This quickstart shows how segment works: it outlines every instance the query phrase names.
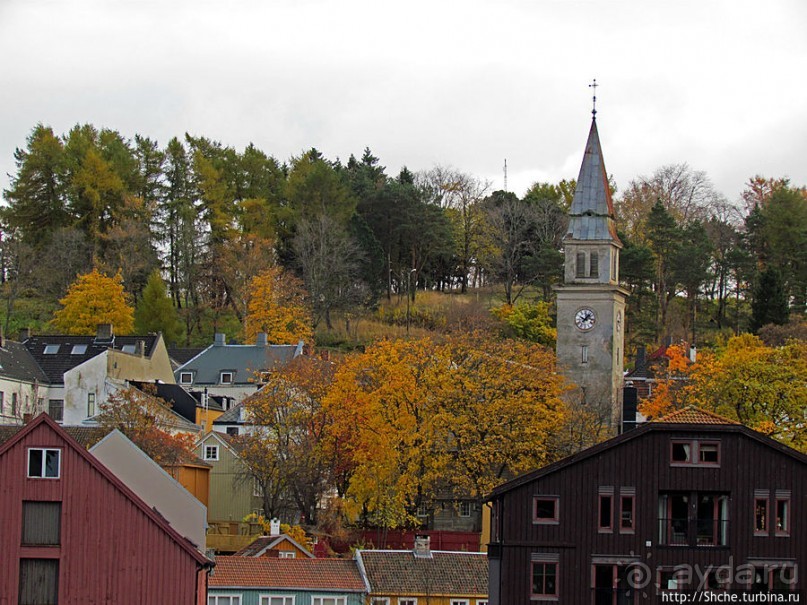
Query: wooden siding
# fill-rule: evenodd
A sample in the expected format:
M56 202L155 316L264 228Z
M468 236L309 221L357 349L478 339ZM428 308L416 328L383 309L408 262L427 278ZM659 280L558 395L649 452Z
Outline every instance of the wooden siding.
M205 445L217 445L219 449L219 461L207 461L212 467L209 477L209 489L208 518L209 522L220 521L240 521L254 510L262 508L262 499L253 495L254 489L254 481L244 476L245 467L242 461L227 447L215 438L208 435L198 446L196 452L198 456L203 457Z
M558 592L562 603L592 603L591 576L594 556L621 558L625 561L643 561L653 570L685 564L702 566L739 565L758 559L791 560L807 565L807 476L805 463L738 430L711 429L651 430L571 465L499 494L495 499L501 539L491 544L491 594L499 594L499 604L516 605L530 603L530 570L533 553L558 554ZM728 494L728 546L671 546L658 544L659 495L665 492L704 492ZM755 490L767 490L773 496L777 490L791 490L790 536L754 536L753 500ZM620 489L635 488L635 533L620 533L616 515L613 532L598 532L598 494L601 487L613 487L614 508L618 510ZM676 467L670 465L670 439L674 437L720 440L721 467L699 466ZM555 525L533 523L533 498L537 495L559 496L559 522ZM798 588L805 586L805 580L800 573ZM644 602L660 602L651 597Z
M184 603L188 605L204 602L204 571L199 575L200 561L180 546L179 542L132 500L134 494L127 494L69 445L56 430L43 421L0 456L0 475L3 479L0 491L0 530L4 547L0 553L0 604L14 603L5 597L18 594L20 558L59 558L59 604L114 603L119 605L149 603ZM22 501L62 502L61 537L59 546L22 546ZM60 479L26 479L27 451L28 447L48 447L62 449ZM201 585L203 594L196 595Z

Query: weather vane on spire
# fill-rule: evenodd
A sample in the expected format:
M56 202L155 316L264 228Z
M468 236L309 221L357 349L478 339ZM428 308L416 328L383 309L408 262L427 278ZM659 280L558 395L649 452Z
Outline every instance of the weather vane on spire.
M592 83L593 84L589 84L589 87L593 89L593 104L592 115L595 119L596 117L596 112L597 114L596 107L596 89L598 86L597 82L595 77Z

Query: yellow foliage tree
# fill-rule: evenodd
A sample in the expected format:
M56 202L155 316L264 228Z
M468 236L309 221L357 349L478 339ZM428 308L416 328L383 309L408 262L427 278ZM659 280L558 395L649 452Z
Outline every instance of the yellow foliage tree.
M690 371L690 381L684 389L687 402L730 418L799 449L807 452L807 426L804 421L805 405L807 401L807 342L794 341L780 347L768 347L756 336L746 334L730 339L724 349L710 355L703 355Z
M111 323L116 334L124 335L132 333L134 322L134 309L128 303L120 271L113 277L109 277L94 269L89 273L81 275L69 286L66 296L59 301L63 308L56 311L51 322L52 328L62 334L79 335L94 335L99 324Z
M311 342L313 335L311 314L307 302L307 295L302 281L278 267L272 267L262 272L252 279L249 291L244 332L245 339L249 342L253 341L258 333L265 332L270 343L296 343L301 340Z
M471 495L478 498L510 476L553 460L548 445L566 422L566 409L560 397L564 385L554 368L554 355L541 346L523 342L496 340L478 334L450 335L440 342L428 338L379 342L346 361L336 375L333 387L323 402L334 423L332 433L342 444L349 444L352 465L346 501L358 512L365 513L368 522L389 528L417 521L414 514L420 505L430 506L438 494Z
M666 350L664 363L656 367L656 377L650 397L641 403L638 410L649 419L657 419L685 406L683 389L690 365L684 346L680 345L671 345Z

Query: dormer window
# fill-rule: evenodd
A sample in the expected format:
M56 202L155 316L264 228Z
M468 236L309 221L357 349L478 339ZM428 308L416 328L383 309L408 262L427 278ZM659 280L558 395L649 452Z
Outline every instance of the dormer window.
M192 384L193 380L193 372L181 372L180 375L180 384Z
M230 371L222 371L220 374L220 384L229 385L233 383L234 376L234 372Z

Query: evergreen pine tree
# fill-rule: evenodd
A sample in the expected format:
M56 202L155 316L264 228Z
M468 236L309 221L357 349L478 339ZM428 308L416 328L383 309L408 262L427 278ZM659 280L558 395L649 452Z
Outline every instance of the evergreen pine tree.
M160 275L159 271L155 270L150 275L134 313L135 331L139 334L143 334L161 332L166 343L177 343L181 334L181 328L176 309L173 305L171 299L168 295L166 286Z
M781 273L775 268L769 267L760 274L753 291L753 300L751 306L752 315L750 328L756 334L762 326L768 324L784 325L789 320L789 312L788 299Z

